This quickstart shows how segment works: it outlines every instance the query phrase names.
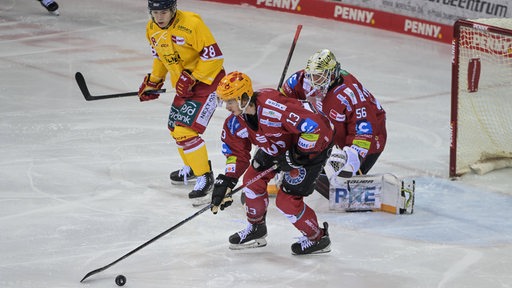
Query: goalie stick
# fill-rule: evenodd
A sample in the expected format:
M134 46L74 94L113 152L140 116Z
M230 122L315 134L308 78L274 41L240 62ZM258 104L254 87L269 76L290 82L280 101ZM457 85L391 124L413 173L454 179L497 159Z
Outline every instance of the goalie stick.
M82 73L78 72L76 72L75 77L77 83L86 101L91 101L96 100L116 98L123 97L132 96L136 96L138 95L138 91L134 92L130 92L114 94L99 95L95 96L91 95L87 86L86 82ZM145 92L145 93L154 94L162 93L166 92L166 89L162 89L158 90L154 90Z
M213 205L210 203L193 214L156 236L139 246L129 252L111 263L102 267L89 272L79 281L81 282L93 275L94 275L107 269L126 258L150 244L176 229L199 215L212 208ZM244 188L249 185L250 185L259 180L266 175L277 169L277 165L275 165L265 170L247 182L235 189L228 193L225 197L230 197Z

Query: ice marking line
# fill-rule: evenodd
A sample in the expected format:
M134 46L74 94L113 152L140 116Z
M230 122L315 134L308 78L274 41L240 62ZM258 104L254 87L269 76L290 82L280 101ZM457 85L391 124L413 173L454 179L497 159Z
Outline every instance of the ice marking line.
M439 288L446 287L451 287L449 282L458 276L464 277L463 272L470 266L476 263L480 259L482 258L482 253L477 251L472 250L468 250L468 253L459 261L455 263L445 272L443 277L437 287Z

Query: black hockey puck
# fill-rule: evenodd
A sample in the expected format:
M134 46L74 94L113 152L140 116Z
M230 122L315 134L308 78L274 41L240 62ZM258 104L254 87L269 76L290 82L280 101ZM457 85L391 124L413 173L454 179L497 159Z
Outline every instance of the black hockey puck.
M115 283L119 286L124 286L126 283L126 277L123 275L118 275L115 279Z

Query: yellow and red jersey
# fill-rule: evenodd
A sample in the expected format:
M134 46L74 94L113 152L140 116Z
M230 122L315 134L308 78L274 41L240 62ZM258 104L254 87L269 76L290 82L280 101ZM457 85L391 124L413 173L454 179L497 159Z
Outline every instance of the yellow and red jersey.
M151 46L154 59L151 76L153 81L156 78L165 79L167 72L169 72L172 85L174 88L182 71L187 70L191 72L194 78L209 85L213 82L217 75L223 68L224 57L221 51L211 32L198 14L192 12L177 10L176 15L171 25L166 29L162 29L150 19L146 27L146 36Z

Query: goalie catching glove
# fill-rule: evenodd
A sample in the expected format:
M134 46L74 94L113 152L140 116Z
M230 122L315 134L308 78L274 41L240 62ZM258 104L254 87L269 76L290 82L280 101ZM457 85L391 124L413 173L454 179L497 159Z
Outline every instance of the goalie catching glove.
M213 214L217 214L218 210L223 210L231 205L234 199L229 194L236 185L238 181L238 179L226 176L223 174L219 174L216 179L214 183L214 188L213 188L211 204L212 205L211 210ZM228 196L225 195L228 194Z
M145 77L142 84L140 86L138 92L139 99L141 102L146 101L153 100L159 98L160 94L158 93L149 93L152 91L161 89L164 83L165 82L161 79L157 82L151 81L151 75L150 73L145 76Z
M341 150L338 146L334 146L324 168L325 172L331 182L332 177L340 177L349 178L357 174L361 164L359 156L356 149L346 146Z

